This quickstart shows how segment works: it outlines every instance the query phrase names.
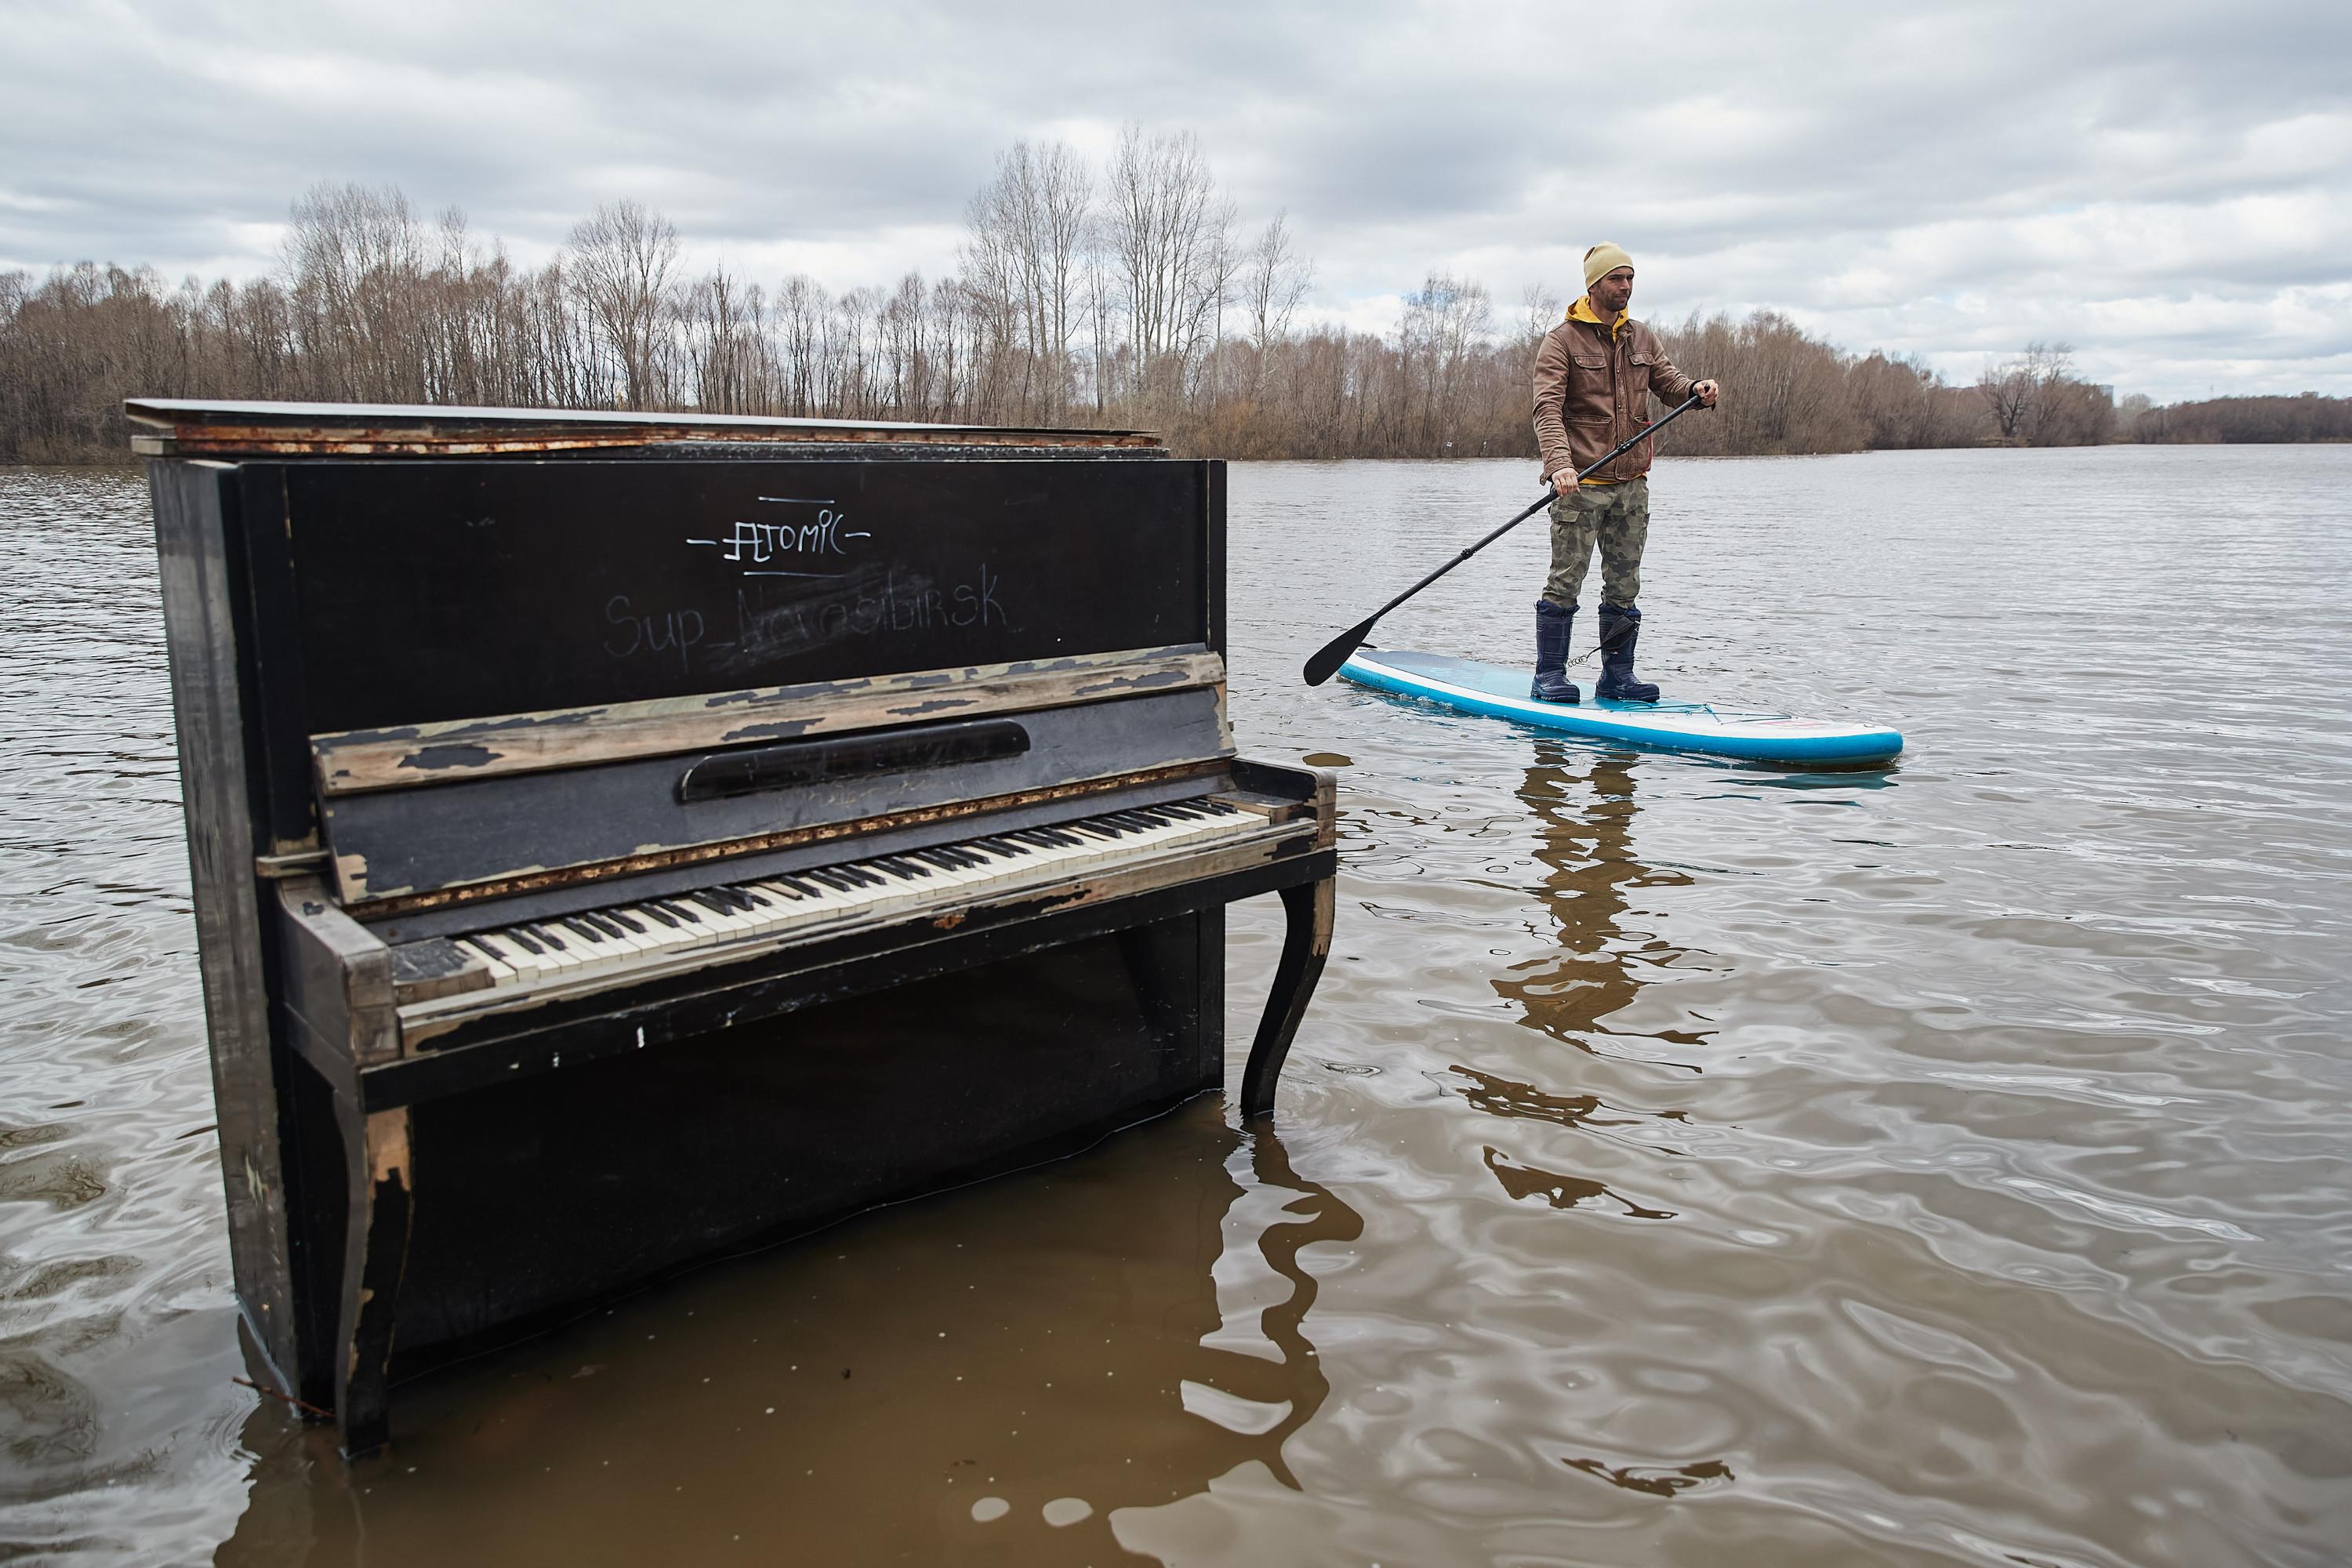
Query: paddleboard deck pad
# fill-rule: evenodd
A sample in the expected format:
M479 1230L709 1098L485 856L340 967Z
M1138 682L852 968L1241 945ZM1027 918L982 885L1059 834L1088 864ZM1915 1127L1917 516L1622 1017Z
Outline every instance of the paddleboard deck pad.
M1774 713L1687 702L1553 704L1529 697L1530 672L1445 655L1365 648L1351 656L1338 672L1345 679L1369 688L1427 700L1458 711L1491 716L1601 742L1769 763L1853 765L1887 761L1902 751L1902 735L1893 729L1825 722Z

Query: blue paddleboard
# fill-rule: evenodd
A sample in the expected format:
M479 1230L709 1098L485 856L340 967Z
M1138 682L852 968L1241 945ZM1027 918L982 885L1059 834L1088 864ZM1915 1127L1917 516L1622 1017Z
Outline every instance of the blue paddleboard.
M1424 700L1464 712L1488 715L1598 741L1771 763L1859 764L1890 760L1903 749L1902 735L1893 729L1823 722L1774 713L1685 702L1551 704L1529 698L1530 675L1525 668L1511 668L1449 656L1366 647L1350 657L1338 673L1362 686Z

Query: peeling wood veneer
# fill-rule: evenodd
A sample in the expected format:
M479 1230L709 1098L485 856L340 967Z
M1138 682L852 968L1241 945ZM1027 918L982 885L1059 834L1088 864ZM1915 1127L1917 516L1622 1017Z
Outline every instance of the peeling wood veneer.
M836 681L317 736L311 742L320 792L327 797L757 742L846 733L944 717L1009 713L1198 688L1217 688L1223 710L1223 661L1217 655L1192 649L1157 647L1060 660L916 672L850 681Z

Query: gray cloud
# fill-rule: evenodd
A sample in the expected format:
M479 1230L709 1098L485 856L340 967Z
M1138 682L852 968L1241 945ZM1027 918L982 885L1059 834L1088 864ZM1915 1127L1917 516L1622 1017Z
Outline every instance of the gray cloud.
M2339 4L1762 6L1702 0L1605 16L1508 0L1487 5L1219 4L1124 12L1078 5L629 7L603 5L85 3L0 4L10 47L0 62L0 265L37 268L84 258L152 262L167 275L266 270L289 198L317 181L395 182L425 211L455 204L528 261L548 254L594 203L629 195L663 207L701 259L762 270L808 265L836 288L950 268L964 201L1013 138L1064 139L1098 152L1124 121L1196 132L1249 226L1286 205L1318 265L1317 309L1328 319L1378 323L1432 267L1468 270L1507 305L1531 283L1573 294L1584 246L1609 237L1637 255L1646 312L1777 308L1849 347L1921 353L1958 376L2030 337L2066 338L2100 378L2168 396L2233 389L2352 391L2352 8Z

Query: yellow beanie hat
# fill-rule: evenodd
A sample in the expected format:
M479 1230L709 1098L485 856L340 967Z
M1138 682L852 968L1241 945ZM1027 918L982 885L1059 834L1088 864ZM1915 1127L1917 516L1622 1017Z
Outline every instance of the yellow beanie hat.
M1603 242L1593 247L1586 253L1584 271L1585 285L1589 289L1599 279L1618 268L1632 268L1633 262L1626 251L1614 243Z

